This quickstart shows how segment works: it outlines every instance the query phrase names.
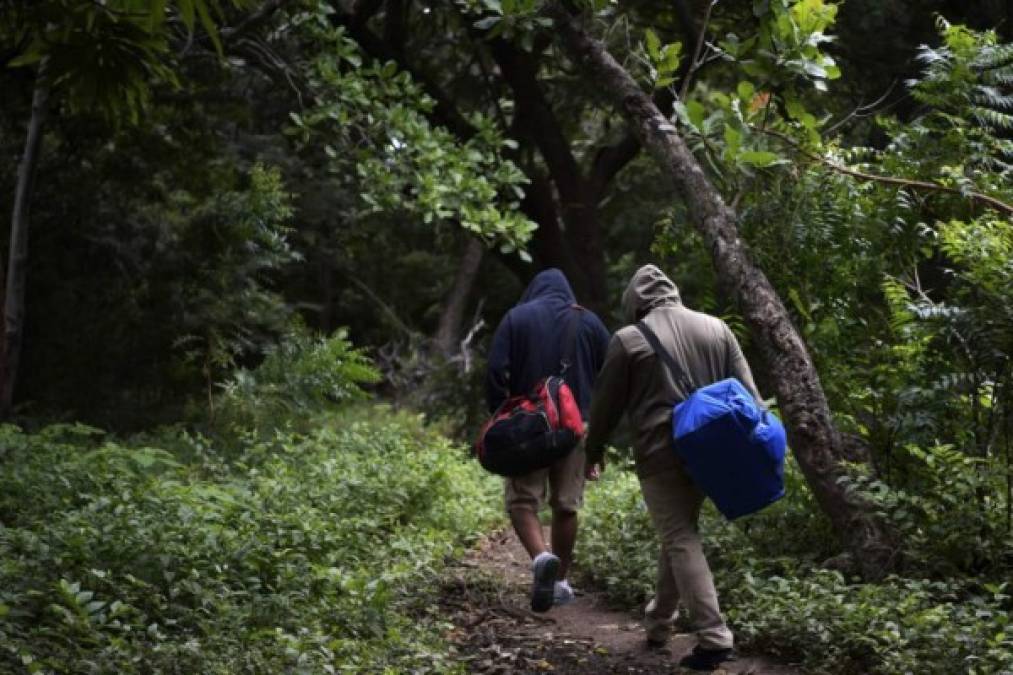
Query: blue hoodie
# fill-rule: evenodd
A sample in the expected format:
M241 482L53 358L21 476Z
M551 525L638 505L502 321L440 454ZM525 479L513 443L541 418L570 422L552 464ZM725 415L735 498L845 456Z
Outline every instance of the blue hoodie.
M566 278L560 270L552 268L541 272L531 281L518 304L507 313L495 332L488 360L487 399L490 411L494 411L507 397L529 392L540 379L560 372L565 349L563 342L574 313L575 297ZM610 335L598 317L588 309L579 311L579 323L576 327L573 363L567 368L564 378L573 391L585 421L589 409L594 380L604 360Z

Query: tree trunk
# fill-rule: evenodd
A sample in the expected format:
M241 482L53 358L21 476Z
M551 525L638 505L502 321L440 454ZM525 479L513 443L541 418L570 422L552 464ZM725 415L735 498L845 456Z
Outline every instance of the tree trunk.
M332 260L333 256L328 250L321 258L317 265L319 290L321 295L320 300L319 325L321 331L326 335L330 335L335 329L335 307L334 266Z
M28 249L29 208L41 140L43 123L46 115L49 87L46 77L46 61L42 60L37 73L24 152L19 164L11 223L9 255L4 303L4 332L0 354L0 417L5 418L12 414L14 387L18 372L24 329L26 278Z
M538 168L522 167L529 179L521 205L522 212L539 226L533 234L530 249L536 263L541 267L556 267L563 271L578 297L585 297L589 291L570 248L564 238L564 233L561 227L551 181Z
M834 427L826 397L804 341L796 330L780 298L761 270L755 265L739 235L734 211L726 204L672 124L600 42L591 36L559 2L552 2L547 11L555 21L557 32L571 55L597 91L604 92L623 113L642 144L670 176L689 209L694 226L702 234L718 274L729 284L766 361L787 423L790 444L812 492L868 579L880 577L891 567L894 557L891 533L864 502L837 483L843 472L839 463L850 456L849 441Z
M564 270L580 302L602 315L608 307L606 265L597 205L598 193L590 187L582 172L562 127L538 80L538 60L506 40L497 38L490 42L490 53L499 66L504 79L513 91L518 125L533 142L544 160L558 197L558 216L565 228L563 240L575 267Z
M444 304L434 342L437 348L444 356L449 357L457 352L461 335L461 328L467 303L479 271L485 250L483 243L477 237L469 237L467 242L452 286Z
M561 210L566 228L566 241L584 279L585 289L582 301L591 309L602 316L606 316L610 305L607 293L607 269L597 194L589 188L583 179L575 201L563 205Z

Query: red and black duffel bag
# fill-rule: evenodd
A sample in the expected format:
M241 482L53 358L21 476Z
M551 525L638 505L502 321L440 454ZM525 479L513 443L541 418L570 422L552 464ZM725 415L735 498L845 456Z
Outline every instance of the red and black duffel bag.
M566 344L570 353L562 360L560 374L541 379L528 394L513 396L504 401L484 426L475 445L476 454L482 466L490 472L505 476L520 476L551 465L574 449L584 435L584 424L572 390L562 377L572 360L576 326L580 323L580 308L576 307L568 328Z

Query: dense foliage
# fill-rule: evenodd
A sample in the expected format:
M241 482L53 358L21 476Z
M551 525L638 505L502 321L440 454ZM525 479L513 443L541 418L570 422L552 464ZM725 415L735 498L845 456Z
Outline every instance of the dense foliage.
M29 107L33 88L50 87L52 114L45 116L32 202L28 272L24 370L17 385L23 412L57 410L115 427L141 427L158 414L171 421L185 396L219 382L233 366L256 364L297 315L328 333L344 323L375 341L406 325L385 299L388 283L403 284L415 273L450 269L412 287L421 313L438 308L452 275L453 249L467 232L519 261L534 225L516 211L524 178L504 154L511 144L481 115L472 116L475 132L460 140L426 117L436 104L404 71L366 55L335 21L328 3L298 3L257 20L221 3L187 0L148 8L164 20L133 13L142 3L91 4L50 21L64 3L16 3L0 12L0 42L13 46L3 62L12 93L0 118L0 145L14 157L24 149L23 125L40 116ZM98 73L91 60L69 57L90 39L100 51L107 40L129 51L110 55ZM0 168L0 209L12 212L16 165ZM209 34L194 31L199 23L237 22ZM416 251L435 237L450 250ZM62 353L73 362L55 363L52 353ZM74 303L75 312L45 309ZM386 271L392 262L406 275ZM131 52L133 39L145 58ZM97 389L106 404L95 406Z
M449 671L452 667L439 636L445 624L433 607L434 580L445 562L492 523L496 503L475 466L460 462L460 449L421 428L416 419L366 407L314 418L314 431L303 434L279 430L262 440L253 435L226 449L209 437L168 430L126 442L84 425L50 426L32 435L4 426L0 464L0 670L18 672L334 672L338 668L376 672Z
M450 668L438 640L425 581L492 517L488 484L459 462L458 450L408 416L360 404L371 395L387 397L458 435L472 435L483 412L481 359L491 330L534 272L549 265L565 269L581 301L617 326L619 296L633 268L652 260L671 272L689 306L723 316L741 337L766 395L772 382L736 306L664 174L562 48L539 0L378 0L373 2L206 0L13 0L0 5L0 153L25 161L0 163L0 212L15 214L3 245L0 384L16 383L9 425L0 431L0 667L74 672L304 670L377 661L392 670ZM706 520L712 560L730 619L743 640L830 672L1001 672L1011 661L1009 580L1013 564L1013 51L1009 2L769 0L751 2L582 0L583 23L652 95L736 215L740 234L804 337L838 425L860 449L845 481L894 530L892 578L862 585L803 482L793 473L790 499L739 527ZM591 496L582 554L587 575L627 606L642 601L651 584L654 542L633 480L616 463ZM24 352L17 373L7 372L14 346Z
M1010 628L1013 612L1008 578L1001 574L933 578L919 575L893 576L878 584L864 584L825 564L826 523L814 516L814 506L796 474L789 478L789 496L765 512L732 525L726 522L710 507L705 508L701 530L724 612L741 646L779 654L818 673L1009 673L1013 650ZM588 492L585 519L595 525L584 529L578 553L587 582L603 587L615 602L630 609L648 600L654 585L657 540L635 478L627 472L612 472ZM947 492L924 494L937 516L946 513L948 520L939 524L951 537L964 528L958 514L944 511L955 502L973 502L973 488L946 483ZM924 539L913 546L917 554L932 558L943 544ZM1007 543L1006 556L1013 555L1013 542Z
M746 642L788 654L820 672L1007 672L1011 662L1009 579L1013 553L1010 435L1010 237L1013 231L1008 109L1013 50L992 32L976 32L938 20L941 45L919 51L920 73L905 84L920 107L912 118L876 117L882 138L877 147L856 147L821 132L827 122L805 116L802 100L783 93L784 107L768 114L757 106L754 86L740 84L737 97L704 91L701 102L689 101L680 115L689 135L699 139L697 148L739 201L742 227L763 267L790 306L814 356L840 424L869 444L869 463L855 464L850 482L892 526L900 539L894 557L898 574L878 584L859 584L846 558L836 555L831 535L803 486L796 483L786 502L735 527L709 517L704 529L724 606L735 629ZM650 588L653 551L640 548L651 529L631 478L615 475L589 503L605 524L586 541L589 574L627 605L642 601ZM687 288L690 301L735 320L736 310L714 293L706 254L684 229L671 227L681 213L675 206L655 247L695 283ZM769 167L758 173L743 169L727 149L728 140L747 138L768 154ZM633 512L636 519L618 519L612 514ZM750 134L729 134L736 124ZM638 586L619 583L637 577Z
M80 424L51 425L31 434L9 424L0 429L0 670L16 672L334 672L338 669L389 672L452 671L446 646L440 639L446 625L435 606L438 575L445 564L498 519L495 486L459 448L422 425L419 418L373 404L348 402L364 397L361 387L378 376L366 358L340 335L324 340L294 335L274 349L257 370L237 372L214 402L217 416L204 434L175 425L126 439Z

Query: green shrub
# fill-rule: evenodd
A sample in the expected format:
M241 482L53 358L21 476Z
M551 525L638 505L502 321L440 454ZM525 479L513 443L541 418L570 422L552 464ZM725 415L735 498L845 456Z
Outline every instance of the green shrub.
M937 579L979 573L1003 573L1003 566L1013 561L1013 535L1008 528L1006 504L995 496L1005 488L1006 469L1001 458L971 456L950 446L938 444L923 448L910 444L895 451L895 463L902 467L901 478L894 478L891 483L873 478L867 466L854 466L849 481L901 536L904 542L905 567Z
M223 385L224 394L218 399L216 412L218 426L273 428L288 425L320 410L366 397L361 386L377 382L381 376L366 355L349 341L347 331L342 329L327 338L310 336L301 328L287 334L279 343L267 349L265 358L255 370L237 369Z
M6 426L0 432L4 450L0 463L0 671L78 673L109 672L235 673L239 672L440 671L450 669L439 635L443 625L432 607L434 574L497 516L493 484L449 442L425 431L416 419L381 410L359 409L317 419L317 429L305 434L279 431L269 439L248 440L234 460L224 461L207 438L166 435L164 446L202 445L188 464L147 438L145 446L118 443L93 429L55 426L32 436Z

